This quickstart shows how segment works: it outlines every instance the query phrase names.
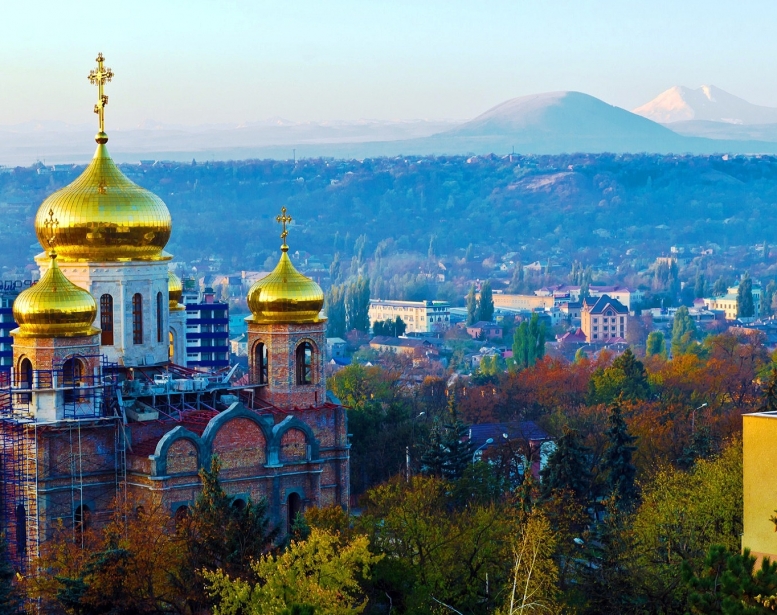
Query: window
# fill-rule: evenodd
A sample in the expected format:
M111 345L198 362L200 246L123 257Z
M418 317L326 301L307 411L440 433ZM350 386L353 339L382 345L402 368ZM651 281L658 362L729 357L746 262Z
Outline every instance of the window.
M598 334L593 334L593 339L598 339Z
M268 354L266 345L260 341L255 347L254 363L255 375L255 379L258 384L267 384L268 380Z
M623 324L624 322L624 318L622 315L620 318L620 323Z
M161 292L158 291L156 300L157 332L157 342L162 344L163 340L163 297Z
M308 342L303 342L297 347L296 354L296 381L297 385L307 385L312 383L312 345Z
M74 358L69 358L64 363L62 369L62 387L64 388L63 397L65 403L73 403L80 400L80 396L77 389L82 383L84 369L81 360Z
M133 330L133 344L143 344L143 303L142 296L139 292L133 295L132 302Z
M17 385L19 388L28 390L32 389L33 381L33 370L31 361L27 358L23 358L19 365L19 372L17 378ZM25 392L20 395L20 403L29 403L31 400L31 392Z
M114 345L114 325L113 302L112 294L103 294L100 298L100 317L101 339L101 345Z
M88 505L83 505L77 507L74 514L74 518L75 526L77 531L81 532L89 527L91 515L91 511Z

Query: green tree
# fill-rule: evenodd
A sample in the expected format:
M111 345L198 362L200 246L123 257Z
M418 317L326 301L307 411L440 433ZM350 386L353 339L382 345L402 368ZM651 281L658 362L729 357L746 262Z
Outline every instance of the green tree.
M15 570L9 559L7 542L4 535L0 535L0 612L9 615L22 614L21 604L22 606L21 596L15 584Z
M478 305L475 287L474 284L472 284L466 298L467 317L466 322L467 325L471 325L475 323L477 319Z
M327 337L336 337L345 338L346 330L345 290L344 286L333 285L326 293L325 310L327 317Z
M239 613L247 615L282 615L286 613L314 613L322 615L346 615L362 613L368 604L362 583L370 578L372 569L383 559L383 555L373 555L369 549L369 539L362 535L348 539L314 527L305 541L293 541L288 549L280 554L263 554L250 563L256 582L232 577L222 570L205 573L209 593L216 603L213 615L229 615Z
M652 356L657 355L666 358L666 341L663 332L659 331L654 331L649 333L646 343L646 356Z
M452 393L449 397L447 416L445 422L439 423L432 429L432 435L429 445L422 456L422 466L424 473L441 478L454 480L461 478L468 466L472 461L474 450L469 437L469 428L459 417L454 396Z
M636 440L629 432L619 404L615 402L610 409L609 422L609 427L605 433L609 442L603 458L602 468L607 474L607 482L609 491L616 499L617 505L626 510L630 509L637 498L637 489L635 484L636 468L632 461L632 455L636 448L633 444Z
M705 298L707 291L707 287L705 277L702 272L697 273L694 289L694 297L698 299L699 298Z
M494 308L492 289L490 280L487 280L482 284L481 288L477 320L482 321L490 322L493 320Z
M752 289L752 281L748 273L745 273L739 284L737 294L738 317L753 317L755 312Z
M649 398L650 388L646 371L642 362L635 357L630 348L627 348L625 352L616 358L610 366L604 369L600 368L593 373L589 385L589 398L592 403L599 403L610 404L619 398L627 400L637 400Z
M694 344L697 334L697 330L694 320L690 317L688 307L682 306L677 309L673 322L671 348L673 356L678 356L682 354L686 354Z
M517 367L521 369L527 368L533 366L536 362L544 357L545 349L545 338L546 334L545 323L539 321L539 316L535 313L528 322L522 322L516 330L514 334L513 344L512 348L513 352L513 359Z
M586 351L582 348L579 348L576 352L574 358L574 363L579 363L585 359L588 359L588 355Z
M344 300L345 310L346 331L357 330L367 333L370 325L369 318L370 286L368 278L360 276L349 284L345 292Z
M700 615L737 615L771 613L777 608L777 563L772 563L767 557L762 560L760 568L756 569L756 559L746 547L742 553L730 551L722 545L712 545L705 559L702 571L697 575L689 564L683 565L683 578L689 590L688 602L691 608L689 612Z
M772 315L772 307L776 291L777 293L777 285L774 280L770 280L765 288L761 303L761 317L766 318Z
M580 502L586 502L590 491L591 474L590 469L590 449L584 446L577 431L566 428L556 444L556 448L548 458L546 466L542 469L541 474L543 495L548 498L555 492L568 490L573 493L576 500Z
M713 286L713 290L712 292L713 296L724 296L727 292L728 287L728 283L721 275L716 281Z

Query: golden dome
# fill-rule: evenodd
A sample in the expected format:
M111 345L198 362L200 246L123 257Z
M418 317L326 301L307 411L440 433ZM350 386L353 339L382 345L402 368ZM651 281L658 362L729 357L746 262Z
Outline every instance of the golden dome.
M169 309L172 311L178 311L186 308L180 304L182 296L182 280L172 271L168 271L168 278L169 302Z
M98 136L98 145L92 161L74 182L49 196L41 205L35 218L35 232L41 244L47 247L52 236L60 258L67 261L77 260L86 261L161 260L169 258L163 251L171 233L171 216L165 204L159 197L135 184L124 175L109 156L106 145L107 135L101 132ZM59 223L57 227L46 226L45 221L52 213Z
M247 302L253 316L250 322L261 323L311 323L326 320L318 316L324 304L324 293L316 282L298 272L290 261L287 252L288 248L284 243L280 260L273 272L255 283L248 292Z
M19 294L13 305L13 316L19 327L11 332L14 336L35 338L48 337L72 337L93 335L101 331L93 326L97 311L96 302L90 293L72 283L60 270L56 261L56 255L51 254L51 265L38 283Z

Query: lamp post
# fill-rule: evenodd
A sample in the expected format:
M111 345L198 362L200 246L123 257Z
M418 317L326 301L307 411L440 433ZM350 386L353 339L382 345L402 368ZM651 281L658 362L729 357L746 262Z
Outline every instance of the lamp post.
M695 415L697 410L700 410L705 407L709 405L705 402L700 406L694 409L692 413L692 433L695 433Z
M488 438L484 443L473 452L472 463L474 464L476 459L477 453L489 445L493 444L494 441L493 438Z

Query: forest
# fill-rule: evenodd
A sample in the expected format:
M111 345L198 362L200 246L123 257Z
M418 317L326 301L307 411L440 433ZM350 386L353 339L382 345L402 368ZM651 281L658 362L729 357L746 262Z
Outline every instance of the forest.
M168 251L185 262L214 256L226 270L261 269L277 255L279 231L273 221L281 206L286 206L294 219L289 238L292 249L317 257L327 269L336 252L348 259L360 252L365 256L415 255L470 259L479 262L515 251L524 265L538 260L568 269L574 261L615 271L625 259L638 268L675 246L703 246L756 276L769 255L738 254L734 248L777 242L777 158L769 156L691 156L571 154L550 156L404 157L357 160L305 159L293 161L261 160L120 165L132 180L162 196L171 211L175 227ZM33 252L32 219L39 204L50 193L72 181L84 167L46 167L40 164L33 167L0 169L1 260L10 267L24 266Z

